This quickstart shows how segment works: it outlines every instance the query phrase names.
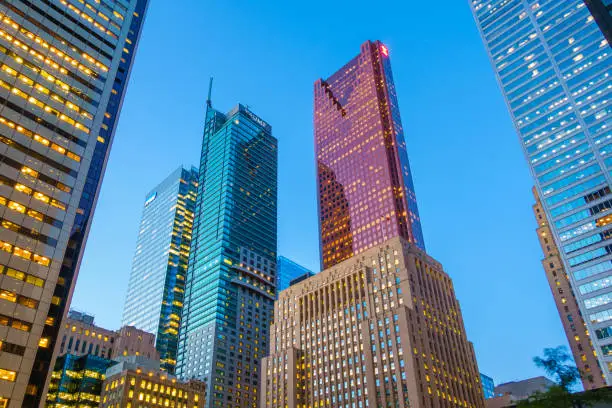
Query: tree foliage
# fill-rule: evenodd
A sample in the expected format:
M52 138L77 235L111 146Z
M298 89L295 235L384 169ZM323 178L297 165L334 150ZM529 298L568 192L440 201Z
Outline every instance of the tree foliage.
M517 404L517 408L585 408L590 407L597 403L612 402L612 392L607 388L600 389L581 393L571 393L572 387L579 382L581 375L580 371L572 364L573 359L564 346L560 346L555 348L545 348L543 357L536 357L533 359L536 366L544 370L548 376L554 379L556 384L552 386L545 392L538 392Z
M548 375L554 379L558 386L562 387L565 391L570 391L571 387L579 381L580 377L580 372L572 363L573 360L567 350L563 345L555 348L548 348L544 349L544 357L535 357L533 360L536 366L544 370Z

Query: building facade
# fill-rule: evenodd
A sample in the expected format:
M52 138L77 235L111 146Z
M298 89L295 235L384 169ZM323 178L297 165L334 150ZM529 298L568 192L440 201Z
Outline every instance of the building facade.
M159 359L159 354L155 347L155 335L129 326L125 326L116 331L103 328L95 325L93 317L82 313L71 310L60 332L60 338L58 352L58 358L69 353L76 357L87 355L91 355L111 360L127 355L140 355L152 359Z
M206 116L199 176L199 183L183 315L180 335L177 374L181 380L197 379L205 381L208 387L207 407L257 407L260 376L260 361L268 347L268 332L276 296L277 222L277 140L271 135L271 126L241 104L225 114L213 109L209 100Z
M206 394L206 387L204 382L194 380L187 382L181 382L164 370L160 370L159 360L150 360L142 357L130 356L120 358L118 363L109 368L106 372L106 378L101 388L102 392L99 407L108 408L120 407L125 408L156 408L162 406L180 408L205 408Z
M567 273L561 259L561 254L553 238L550 227L540 199L534 187L533 192L536 203L533 207L534 214L538 223L537 232L544 256L542 262L553 297L577 367L581 374L582 383L585 390L602 387L606 385L602 370L597 359L589 331L580 312L578 301L572 287ZM601 337L603 333L596 332L597 337Z
M180 167L174 171L161 183L145 196L144 206L123 314L123 326L133 326L156 335L156 347L160 354L163 369L171 373L175 371L178 342L178 336L184 300L185 285L191 240L198 179L198 170Z
M270 354L262 361L261 408L284 407L409 407L413 408L446 406L485 407L473 346L467 339L459 305L455 297L452 282L439 263L401 237L395 237L281 292L275 305L274 322L270 330Z
M494 380L490 377L484 374L480 373L481 385L482 383L483 392L485 399L490 399L495 397L495 387Z
M405 140L391 68L388 48L378 41L372 42L368 41L362 45L360 54L327 79L318 79L314 85L314 129L317 166L321 265L324 270L352 256L395 236L401 236L423 249L424 244Z
M108 359L93 355L86 355L78 356L70 354L66 354L56 359L54 369L51 375L45 406L49 408L61 408L72 406L83 408L97 408L101 400L100 396L106 371L114 362Z
M277 288L278 292L284 290L290 286L295 279L304 279L314 275L311 271L304 267L283 256L279 256L277 262Z
M0 378L0 403L15 407L36 407L41 402L61 322L69 302L99 189L146 7L146 1L97 2L90 4L68 1L21 0L0 3L0 97L3 101L0 116L0 134L2 161L0 168L0 215L2 219L0 268L5 276L0 287L7 295L0 300L0 341L17 346L0 355L0 369L9 374Z
M610 188L612 181L612 134L610 130L610 77L611 57L610 46L587 6L582 0L553 1L517 0L471 0L470 5L519 136L519 140L532 173L545 216L549 223L551 237L559 249L561 261L590 333L612 330L612 232L612 194ZM593 344L607 383L612 381L612 337L600 338L592 337Z
M76 203L76 212L70 231L67 245L60 268L59 276L53 292L53 297L43 329L42 337L50 339L50 347L38 349L26 396L28 404L38 404L47 391L41 386L50 371L54 351L57 346L56 341L60 328L59 322L67 312L75 285L88 234L115 133L148 6L149 0L127 0L110 5L106 2L97 3L75 19L78 9L85 6L81 2L70 5L63 3L61 8L51 7L46 19L36 20L49 28L43 36L50 35L47 42L56 45L59 52L64 52L57 42L68 48L70 43L63 42L64 33L68 36L71 28L76 30L73 41L79 46L85 37L89 39L82 44L86 52L82 54L83 64L77 58L70 60L65 59L65 64L56 69L54 63L59 60L45 61L46 68L53 67L52 75L58 68L70 85L72 80L75 93L90 94L94 101L98 100L98 107L94 122L95 126L89 134L93 136L86 149L88 161L82 162L88 165L82 168L86 173L82 190ZM105 61L108 56L108 42L99 43L100 47L96 48L98 38L90 34L94 27L101 32L105 25L115 26L121 24L121 33L115 44L107 71L96 77L96 68L85 63L93 55ZM46 1L22 1L39 15L45 14L40 11L50 2ZM68 25L59 23L59 32L54 26L65 13L73 13L73 19L67 18ZM58 131L58 139L65 135ZM93 9L98 17L90 15ZM70 205L66 214L71 214Z

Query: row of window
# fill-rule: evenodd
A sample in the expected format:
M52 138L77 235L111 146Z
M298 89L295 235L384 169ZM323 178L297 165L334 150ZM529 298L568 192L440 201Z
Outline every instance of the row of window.
M12 210L30 217L37 220L59 228L63 225L63 223L49 216L27 207L17 202L9 200L6 197L0 196L0 205L5 206Z
M26 307L33 309L37 308L38 304L37 300L27 297L5 289L0 289L0 299L19 304Z
M612 252L612 245L607 245L584 253L568 259L568 263L572 266L576 266L607 255Z
M607 277L579 286L579 292L584 295L592 292L596 291L612 286L612 278Z
M33 189L15 181L1 174L0 175L0 185L7 185L22 193L27 195L32 196L36 199L59 209L65 211L66 209L66 204L58 200L52 198L38 191L33 190Z
M10 253L14 254L14 255L27 260L33 261L43 266L50 266L50 259L46 257L33 253L32 252L10 244L8 242L0 241L0 250Z
M32 324L28 322L8 316L4 315L0 315L0 325L3 326L15 328L15 329L28 332L31 330Z

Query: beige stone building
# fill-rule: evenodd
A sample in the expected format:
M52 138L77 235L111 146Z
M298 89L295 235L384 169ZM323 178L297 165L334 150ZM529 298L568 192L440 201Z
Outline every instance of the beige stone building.
M110 359L114 359L121 356L134 355L141 355L148 358L159 360L159 355L155 347L155 335L127 325L116 331L103 328L95 325L93 316L71 310L63 324L60 334L56 352L56 356L71 354L79 356L88 354Z
M582 383L585 390L588 390L607 386L594 349L591 339L569 279L553 236L539 197L535 188L532 189L536 202L532 208L538 224L537 233L544 255L542 263L549 284L577 367L582 374Z
M135 356L124 358L123 356L118 364L108 369L102 388L100 408L145 408L149 407L154 408L162 407L177 408L204 408L206 401L206 383L194 380L186 382L179 381L173 376L159 369L159 361L146 361L146 359Z
M283 407L409 407L413 408L438 407L485 407L476 360L472 345L467 339L460 309L451 280L438 262L402 238L397 237L365 251L281 292L275 306L275 317L270 332L270 356L263 359L260 408Z

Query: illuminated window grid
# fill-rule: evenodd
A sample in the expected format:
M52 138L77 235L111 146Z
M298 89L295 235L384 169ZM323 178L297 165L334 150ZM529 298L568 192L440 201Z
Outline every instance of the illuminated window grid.
M473 349L466 337L458 304L454 296L451 282L438 263L401 238L393 238L382 246L368 250L283 291L275 305L275 319L271 331L270 355L262 362L263 379L261 392L265 407L287 406L291 407L331 405L392 406L404 407L454 404L458 406L484 407Z
M181 382L163 372L153 372L142 369L125 370L120 373L106 378L103 385L100 400L100 408L113 408L117 406L126 407L149 406L166 406L202 408L206 405L206 387L205 383L198 381Z
M177 357L178 335L183 307L187 267L191 240L197 183L197 169L178 168L146 196L137 243L137 247L133 262L123 316L123 325L132 325L157 334L157 346L161 356L162 368L173 374Z
M315 82L315 135L318 166L319 208L321 230L322 266L328 267L387 239L399 235L423 245L417 209L409 173L409 166L390 66L388 49L379 42L368 42L362 45L361 53L329 78ZM386 49L385 55L379 50Z
M271 127L243 105L239 105L226 114L208 107L204 135L206 150L203 154L200 171L201 191L205 193L199 197L194 223L193 243L199 250L190 254L190 268L188 272L184 313L180 333L177 375L181 378L199 378L207 381L212 405L224 406L230 397L236 405L257 404L260 375L259 359L267 346L268 330L276 289L276 241L277 141L271 134ZM201 352L213 356L229 355L224 362L220 359L202 360ZM232 205L234 212L218 201L233 195ZM208 336L215 337L221 334L225 342L208 342ZM224 293L236 301L229 304L223 301ZM233 381L229 379L228 373L236 373ZM225 326L235 328L226 333ZM259 208L256 213L249 208Z
M80 191L80 184L92 158L84 156L91 132L96 136L102 133L100 128L92 128L95 116L108 105L108 93L115 77L107 78L109 71L114 72L123 52L123 38L120 47L112 36L121 33L119 27L132 22L134 2L123 3L127 8L111 3L110 13L107 1L100 2L25 0L4 4L0 18L0 97L3 108L0 124L0 141L9 147L3 160L0 181L2 207L0 236L3 244L12 246L3 245L2 263L10 262L22 269L45 277L52 258L58 261L55 267L59 268L64 248L53 249L52 240L70 233L65 229L73 224L74 211L67 211L67 203L74 202L72 194ZM31 385L16 384L10 401L18 405L39 404L33 401L23 402L43 392L45 379L39 377ZM38 342L41 348L52 348L54 340L47 336ZM61 298L51 298L51 309L61 304ZM45 322L44 309L35 319ZM82 8L85 14L74 13L75 7ZM20 226L18 220L23 220L29 229ZM88 165L81 169L80 162L84 160ZM24 364L23 369L27 377L28 364ZM15 293L17 302L23 295ZM53 226L48 234L46 224ZM103 134L110 141L111 134Z
M473 12L517 130L524 152L532 171L545 216L550 222L552 238L561 250L560 259L569 274L571 286L578 299L580 309L587 316L585 301L592 296L579 293L578 286L585 283L584 270L598 268L598 274L589 275L588 279L599 279L610 276L612 269L608 266L612 257L612 243L606 229L609 215L605 203L610 200L612 137L608 124L610 117L609 101L610 47L583 1L579 0L564 1L562 5L554 2L500 1L471 1ZM592 338L608 384L612 378L607 367L611 359L600 352L601 339ZM589 320L586 325L589 332L594 333L600 325ZM595 312L610 310L604 305L600 305ZM597 294L610 293L610 288L602 288Z

